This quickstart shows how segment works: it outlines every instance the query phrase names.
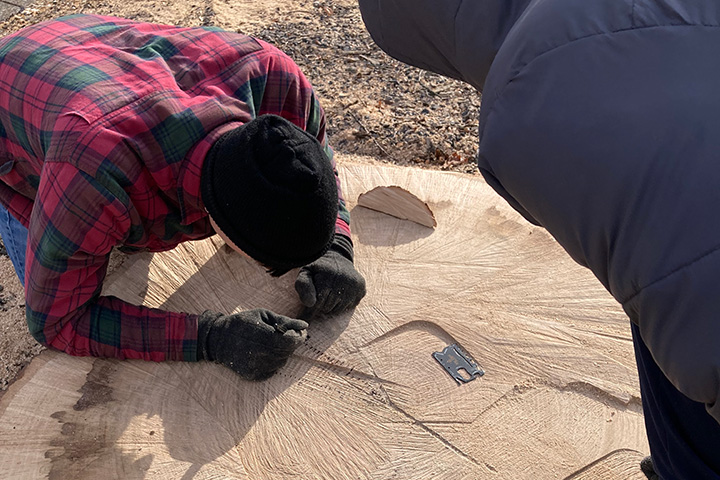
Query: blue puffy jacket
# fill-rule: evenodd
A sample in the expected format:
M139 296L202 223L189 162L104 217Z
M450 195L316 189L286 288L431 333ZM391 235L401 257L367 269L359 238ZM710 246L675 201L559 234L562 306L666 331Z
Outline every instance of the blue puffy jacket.
M720 117L720 4L719 0L359 0L364 20L375 42L389 54L406 63L466 81L483 92L480 114L478 164L487 182L529 221L545 227L576 261L589 268L622 305L665 375L685 396L705 404L709 413L720 423Z

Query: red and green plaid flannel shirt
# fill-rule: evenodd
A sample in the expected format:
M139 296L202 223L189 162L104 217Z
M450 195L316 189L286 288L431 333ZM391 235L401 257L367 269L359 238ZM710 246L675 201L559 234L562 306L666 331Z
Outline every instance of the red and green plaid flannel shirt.
M112 246L120 245L127 251L171 249L184 241L205 238L213 233L201 200L199 183L202 163L208 149L219 136L263 113L279 114L314 135L323 144L332 163L332 152L327 143L324 114L307 79L291 59L269 44L247 36L209 28L187 28L141 23L110 17L76 15L31 26L0 40L0 202L29 229L25 276L27 321L32 334L42 343L73 355L191 361L196 359L197 316L132 305L114 297L100 295ZM336 231L349 236L349 216L341 195Z

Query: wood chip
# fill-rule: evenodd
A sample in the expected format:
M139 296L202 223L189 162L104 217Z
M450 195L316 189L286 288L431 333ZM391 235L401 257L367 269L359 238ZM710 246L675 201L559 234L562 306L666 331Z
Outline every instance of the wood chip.
M398 186L380 186L358 196L358 205L390 215L401 219L405 219L432 228L436 227L437 223L433 213L427 204L410 192Z

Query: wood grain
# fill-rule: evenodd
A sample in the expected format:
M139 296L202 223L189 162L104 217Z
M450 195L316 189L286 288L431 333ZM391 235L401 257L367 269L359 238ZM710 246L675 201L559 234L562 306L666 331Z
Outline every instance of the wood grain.
M641 453L633 450L622 449L614 451L592 463L569 477L565 480L592 480L604 478L609 478L623 480L645 480L648 478L638 469L638 465L645 456Z
M359 195L357 205L368 208L397 217L397 218L409 220L431 228L437 227L437 223L433 213L427 204L410 192L396 185L389 186L378 186L369 191Z
M526 223L479 178L450 173L344 162L339 156L341 175L351 214L357 267L367 279L368 295L353 313L312 321L308 340L278 375L263 383L245 382L221 366L205 363L152 363L71 357L47 350L0 401L0 471L9 478L96 478L379 479L558 479L583 471L581 478L613 478L615 468L581 470L618 449L647 450L628 321L619 307L588 271L573 263L547 233ZM302 311L293 286L295 272L276 280L214 239L183 244L170 252L132 256L106 282L105 293L150 306L192 313L212 309L229 312L258 307L270 308L289 316ZM379 185L398 185L426 201L438 220L434 229L357 206L357 196ZM483 377L459 387L430 355L458 341L487 372ZM632 457L625 470L635 472Z

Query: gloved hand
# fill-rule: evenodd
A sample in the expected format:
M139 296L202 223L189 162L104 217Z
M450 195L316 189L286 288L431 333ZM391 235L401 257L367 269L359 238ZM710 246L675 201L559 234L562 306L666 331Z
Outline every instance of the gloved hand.
M648 480L660 480L658 475L655 471L651 456L647 456L641 461L640 466L642 472L644 473Z
M247 380L264 380L271 376L286 363L289 357L300 344L305 340L308 324L302 320L292 319L264 309L255 309L231 315L225 315L209 311L204 312L198 319L198 360L214 361L228 367Z
M302 268L299 273L295 283L295 288L299 295L301 301L308 309L310 313L317 313L334 314L355 307L366 294L366 286L364 277L353 267L353 249L351 240L345 236L336 234L335 239L327 253L314 262Z

